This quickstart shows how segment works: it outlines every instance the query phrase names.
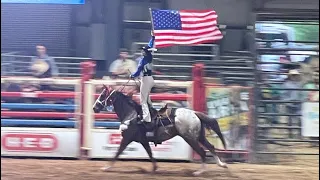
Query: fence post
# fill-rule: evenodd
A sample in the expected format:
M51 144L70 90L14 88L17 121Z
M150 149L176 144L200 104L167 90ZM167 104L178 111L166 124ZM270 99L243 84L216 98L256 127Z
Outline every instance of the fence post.
M205 97L205 90L203 78L204 74L204 65L202 64L195 64L192 71L193 81L193 89L192 93L193 97L193 103L192 101L193 107L193 109L196 111L204 112L206 108L205 107L206 102Z
M85 87L85 82L89 80L93 77L94 72L95 64L93 61L85 61L87 62L83 62L80 64L81 68L81 91L80 110L80 121L79 125L80 139L80 158L87 156L87 149L85 146L85 139L84 135L86 134L85 129L85 124L84 119L85 121L85 113L84 115L85 109L85 96L86 92Z
M205 89L203 78L204 74L204 65L202 64L194 64L192 71L193 80L192 97L192 106L193 110L203 112L207 109L206 108ZM200 156L196 153L195 154L194 150L192 154L193 160L200 160Z
M253 37L250 39L250 43L254 45L250 49L250 51L253 57L254 74L253 95L253 103L251 108L253 113L252 116L249 128L251 129L250 138L251 143L249 151L249 162L252 163L256 163L257 161L257 154L256 154L258 146L257 137L258 133L257 132L257 128L259 104L259 96L260 92L259 85L258 85L260 77L260 73L258 67L258 56L257 52L256 35L255 29L256 17L257 16L254 12L252 15L252 23L253 25L251 31Z

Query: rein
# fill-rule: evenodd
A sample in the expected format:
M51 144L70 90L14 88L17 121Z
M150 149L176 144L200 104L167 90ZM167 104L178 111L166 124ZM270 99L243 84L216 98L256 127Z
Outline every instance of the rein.
M107 101L115 91L119 91L119 89L121 93L123 90L127 85L130 81L132 79L127 79L129 80L116 90L112 90L111 94L110 92L109 95L102 101L98 100L101 98L98 98L97 102L101 104L103 107L104 109L107 105L106 101L107 103ZM115 102L116 98L115 99L113 102Z
M119 89L122 89L120 90L122 93L122 91L127 85L130 81L132 79L129 78L127 82L117 89L116 91L119 91Z

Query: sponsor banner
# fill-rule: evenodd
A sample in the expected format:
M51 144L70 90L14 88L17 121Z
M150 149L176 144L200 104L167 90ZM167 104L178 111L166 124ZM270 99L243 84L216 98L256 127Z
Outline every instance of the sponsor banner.
M122 138L121 133L117 130L92 130L92 148L90 152L90 158L113 158L117 151L120 144ZM156 146L150 143L154 158L165 160L190 160L192 151L190 147L181 137L177 136ZM143 147L140 143L133 142L129 144L122 154L120 155L120 159L149 159L148 155Z
M319 103L317 102L304 102L302 106L302 135L305 137L319 137Z
M207 112L210 117L216 118L220 126L222 132L226 141L228 150L249 150L249 125L251 116L250 107L250 94L251 88L239 87L207 86L206 89L206 96ZM206 130L206 136L211 143L215 145L215 147L219 149L223 149L223 146L220 140L214 132ZM237 104L239 108L235 108L234 104Z
M40 157L77 157L79 153L79 132L75 129L61 129L39 128L21 128L5 127L1 127L1 156L17 156Z

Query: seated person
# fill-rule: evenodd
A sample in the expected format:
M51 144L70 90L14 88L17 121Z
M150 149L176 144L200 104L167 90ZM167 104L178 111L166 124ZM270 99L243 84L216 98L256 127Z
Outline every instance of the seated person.
M48 78L58 76L58 69L53 58L47 55L46 51L46 47L42 45L37 45L36 48L37 52L37 56L33 57L31 61L31 69L33 73L33 76L40 78Z
M41 78L49 78L58 76L58 69L55 62L53 58L47 55L46 51L46 47L42 45L37 45L36 48L37 52L37 56L33 57L31 61L31 65L30 69L32 70L32 74L34 77ZM40 85L40 90L49 90L51 86L47 85Z
M135 71L137 67L137 63L128 57L129 55L127 50L126 49L122 49L120 50L119 59L113 61L109 68L109 72L113 74L112 75L117 77L120 78L125 78L127 79L130 74L131 71L131 73Z
M128 57L129 55L128 51L125 49L120 49L119 59L113 61L109 68L109 72L111 77L114 78L128 79L130 73L131 71L131 73L135 71L137 67L137 62L136 62ZM137 88L136 86L132 86L126 85L122 91L126 94L132 94L137 93ZM115 86L117 87L112 87L116 89L122 87L120 86Z

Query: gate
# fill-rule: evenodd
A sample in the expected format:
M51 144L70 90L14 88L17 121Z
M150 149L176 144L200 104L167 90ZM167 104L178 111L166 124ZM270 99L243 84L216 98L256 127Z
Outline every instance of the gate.
M253 141L251 158L252 162L271 162L275 161L279 162L284 155L290 156L297 155L319 155L319 87L318 83L319 63L319 37L301 39L297 39L296 31L303 28L305 32L313 26L319 26L319 10L315 11L291 10L290 11L274 12L256 12L255 38L256 47L253 51L256 57L254 63L255 69L254 74L255 108L253 126ZM295 87L293 86L289 87L287 78L289 70L300 70L300 81L302 85ZM298 73L294 71L290 73ZM314 123L310 127L310 123Z

